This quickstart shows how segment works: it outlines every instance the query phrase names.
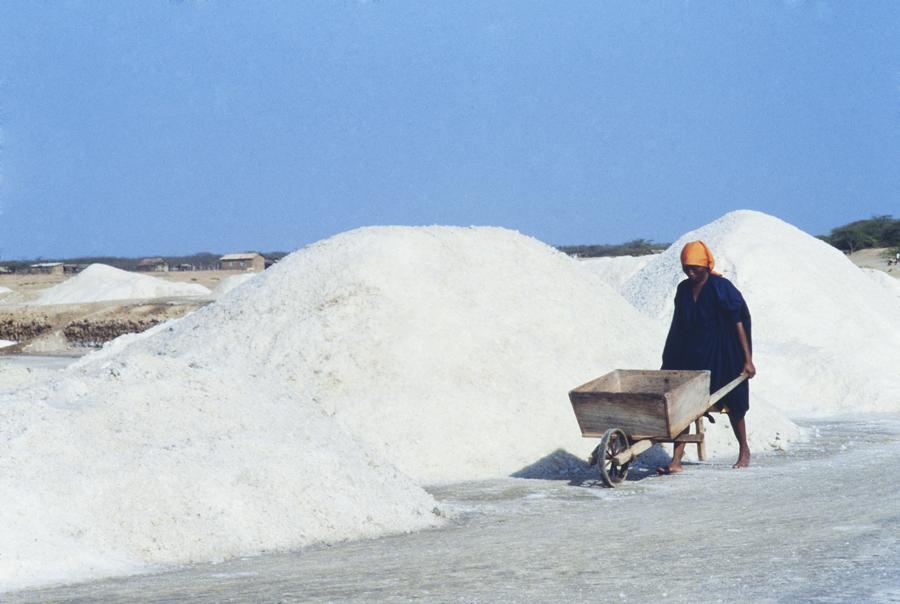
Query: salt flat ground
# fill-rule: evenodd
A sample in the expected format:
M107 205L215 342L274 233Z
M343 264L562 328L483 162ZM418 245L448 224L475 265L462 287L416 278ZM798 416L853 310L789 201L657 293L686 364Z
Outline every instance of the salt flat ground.
M596 486L591 475L546 479L507 479L449 485L430 489L453 514L448 527L419 533L262 556L52 589L3 594L6 602L300 602L438 601L443 602L591 602L595 601L750 602L900 602L900 417L804 423L812 438L788 453L756 456L752 469L733 471L728 460L692 465L680 476L656 477L645 467L616 490Z
M15 367L21 367L35 369L62 369L68 366L75 360L73 357L61 356L45 356L23 355L19 356L12 355L0 357L0 364Z

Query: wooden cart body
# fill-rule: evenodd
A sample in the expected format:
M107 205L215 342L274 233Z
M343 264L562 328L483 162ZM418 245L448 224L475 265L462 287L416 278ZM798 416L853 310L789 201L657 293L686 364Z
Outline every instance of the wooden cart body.
M619 428L627 434L630 440L650 438L674 439L708 409L710 371L661 370L657 371L617 369L570 392L569 397L583 437L601 437L609 428Z

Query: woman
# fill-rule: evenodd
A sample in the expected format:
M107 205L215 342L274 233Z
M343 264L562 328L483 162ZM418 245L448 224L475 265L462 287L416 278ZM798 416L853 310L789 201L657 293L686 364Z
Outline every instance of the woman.
M702 240L686 243L681 253L682 268L688 278L679 284L676 292L674 314L664 350L662 369L693 370L707 370L711 371L710 392L714 392L744 372L752 378L756 372L752 359L751 316L742 295L730 281L713 271L715 258ZM745 417L749 404L749 384L745 381L717 403L718 410L728 413L740 449L739 456L734 468L748 467L750 460L750 451L747 443ZM672 462L658 471L665 474L683 471L681 461L686 443L675 443Z

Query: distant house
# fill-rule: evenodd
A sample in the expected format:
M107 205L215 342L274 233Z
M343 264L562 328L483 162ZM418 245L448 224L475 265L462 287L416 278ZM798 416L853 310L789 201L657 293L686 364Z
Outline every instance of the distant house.
M221 270L237 270L259 272L265 270L267 265L265 257L259 253L251 252L253 253L244 253L226 254L220 258L220 266Z
M146 258L139 261L137 265L137 270L144 272L169 272L169 265L164 259L157 257L155 258Z
M60 275L64 274L64 264L60 262L50 262L46 263L39 263L30 265L28 273L32 274L37 274Z
M84 270L88 265L84 264L64 264L64 272L67 274L77 274Z

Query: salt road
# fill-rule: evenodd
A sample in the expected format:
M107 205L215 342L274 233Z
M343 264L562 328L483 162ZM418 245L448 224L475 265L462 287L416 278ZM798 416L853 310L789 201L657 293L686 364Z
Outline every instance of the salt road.
M464 602L591 601L758 602L900 602L900 419L895 417L859 421L804 422L812 437L786 454L758 455L749 470L733 471L724 461L690 465L684 475L658 478L642 467L620 489L603 489L589 476L540 479L507 479L451 485L430 489L454 515L449 527L412 534L201 565L164 572L33 591L3 594L7 602L137 601L142 602L441 601Z

